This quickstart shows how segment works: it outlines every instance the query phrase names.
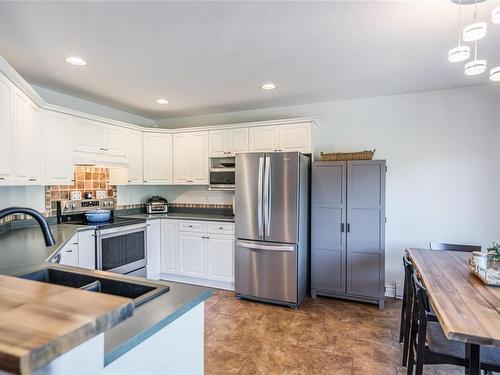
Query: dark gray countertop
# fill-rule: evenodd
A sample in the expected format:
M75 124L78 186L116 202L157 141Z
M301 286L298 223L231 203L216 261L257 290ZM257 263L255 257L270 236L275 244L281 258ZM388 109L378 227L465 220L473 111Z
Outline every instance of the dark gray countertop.
M0 234L0 274L15 274L18 268L36 264L46 260L57 252L77 231L86 230L93 230L94 227L86 225L60 224L50 226L52 232L57 243L50 247L45 247L43 235L38 225L31 227L10 230Z
M136 308L132 317L124 321L105 333L105 365L110 363L206 299L210 297L211 293L207 288L171 282L162 282L170 286L170 291ZM84 225L61 224L50 226L56 240L56 245L49 247L45 247L42 233L38 226L19 229L13 229L0 234L0 274L11 275L26 273L53 255L77 232L83 230L94 230L92 226ZM147 214L139 214L139 218L146 218Z
M107 365L178 318L191 309L211 296L211 291L206 288L184 284L167 281L161 281L171 287L168 292L136 308L133 316L111 329L105 333L105 365Z
M121 217L129 217L146 219L148 220L165 218L169 219L188 220L216 221L229 222L234 222L234 215L224 214L195 213L172 212L174 213L159 214L155 214L139 213L127 215L118 215Z

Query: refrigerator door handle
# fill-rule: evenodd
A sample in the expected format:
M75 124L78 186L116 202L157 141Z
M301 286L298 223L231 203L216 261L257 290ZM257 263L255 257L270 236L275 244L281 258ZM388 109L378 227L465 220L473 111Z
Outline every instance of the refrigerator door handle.
M265 162L264 185L264 211L265 209L264 216L264 224L266 233L266 237L270 235L271 210L271 180L270 176L271 168L271 164L270 157L266 156Z
M288 252L292 252L296 249L294 245L270 245L258 244L250 242L242 241L236 241L236 245L241 247L246 248L253 250L260 250L275 251Z
M262 213L263 199L263 177L264 161L264 157L260 157L259 159L258 182L258 193L257 210L257 214L258 228L259 236L263 236L264 235L263 230L263 217Z

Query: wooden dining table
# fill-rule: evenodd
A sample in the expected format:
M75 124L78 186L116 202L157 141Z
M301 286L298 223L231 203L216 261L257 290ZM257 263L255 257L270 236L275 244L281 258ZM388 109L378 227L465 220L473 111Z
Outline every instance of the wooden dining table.
M500 287L487 285L468 270L468 260L472 253L453 251L441 251L422 249L406 249L406 252L414 265L422 282L426 288L429 300L447 338L465 343L466 353L469 365L466 369L467 374L480 375L480 347L486 345L500 347Z

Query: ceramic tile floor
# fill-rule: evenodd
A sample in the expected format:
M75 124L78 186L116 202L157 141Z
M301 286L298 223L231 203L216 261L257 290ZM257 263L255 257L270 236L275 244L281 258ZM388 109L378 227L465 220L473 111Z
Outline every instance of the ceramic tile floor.
M406 369L400 366L401 354L401 347L398 341L400 302L392 299L387 300L385 310L381 311L374 305L365 304L326 298L306 299L298 310L235 299L233 292L213 290L213 296L205 302L205 374L239 374L292 374L399 375L406 374ZM452 375L464 373L462 368L451 366L425 366L424 374L441 375Z

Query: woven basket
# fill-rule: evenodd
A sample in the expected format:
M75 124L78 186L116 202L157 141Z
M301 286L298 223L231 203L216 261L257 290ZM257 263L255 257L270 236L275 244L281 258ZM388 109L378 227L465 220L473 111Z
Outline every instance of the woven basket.
M354 152L346 153L325 153L321 152L320 157L320 161L336 161L359 160L372 160L376 150L371 151Z

